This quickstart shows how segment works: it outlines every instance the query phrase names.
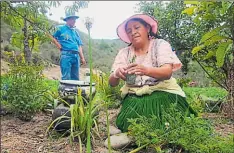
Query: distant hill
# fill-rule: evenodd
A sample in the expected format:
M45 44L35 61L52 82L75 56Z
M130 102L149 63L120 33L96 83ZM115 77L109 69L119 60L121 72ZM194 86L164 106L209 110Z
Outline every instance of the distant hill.
M92 44L93 62L93 67L101 70L105 72L111 71L110 70L111 66L116 55L120 48L122 48L126 46L127 45L120 40L118 39L112 39L114 40L108 39L92 39L91 44ZM36 55L39 57L49 61L54 64L60 65L59 64L59 51L54 45L49 42L45 43L40 46L40 52L36 53L34 53L34 57ZM11 36L14 31L7 24L2 21L1 22L1 49L10 51L11 50L20 51L19 49L14 47L9 44ZM78 30L81 38L84 44L83 49L84 55L86 59L87 62L89 62L88 49L88 35L85 33ZM86 67L90 66L87 63Z

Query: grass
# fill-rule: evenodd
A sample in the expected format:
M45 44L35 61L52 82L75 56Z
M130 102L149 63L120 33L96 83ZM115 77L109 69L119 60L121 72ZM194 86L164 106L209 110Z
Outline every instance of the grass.
M192 96L196 96L200 95L204 100L210 99L217 100L224 98L228 94L227 91L221 88L215 87L207 87L203 88L195 87L184 87L183 90L185 91L186 95Z
M219 112L218 107L213 106L209 105L210 102L215 103L217 104L221 102L225 102L226 97L228 93L227 92L227 91L221 88L215 87L207 87L203 88L199 87L184 87L183 89L186 95L186 98L188 102L193 109L200 114L200 113L209 112Z
M59 84L59 81L57 80L52 80L46 79L44 80L47 85L49 86L51 91L53 92L57 92Z

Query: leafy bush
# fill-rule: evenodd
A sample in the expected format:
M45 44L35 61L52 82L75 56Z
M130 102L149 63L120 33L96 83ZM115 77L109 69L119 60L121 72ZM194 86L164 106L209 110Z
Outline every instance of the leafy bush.
M167 113L165 112L162 113L162 120L159 120L155 115L149 118L142 116L136 119L128 119L131 124L129 127L129 134L135 139L138 146L142 148L145 147L152 147L156 149L156 151L168 150L169 149L177 152L181 151L186 152L216 153L220 152L225 153L229 153L233 151L234 143L231 137L225 138L221 137L217 135L212 127L211 123L204 119L197 117L192 116L190 117L184 117L181 113L177 111L172 107ZM157 124L161 121L164 124ZM135 149L139 151L139 148Z
M9 44L4 47L4 51L19 51L19 48L15 47L10 44Z
M19 62L16 64L11 64L10 66L10 70L6 77L9 81L9 82L5 84L7 86L6 91L6 99L8 107L12 110L13 113L21 119L26 121L31 119L35 113L39 111L45 107L46 105L45 94L49 89L48 85L44 82L44 79L42 74L43 66L37 65L29 65L23 62Z
M179 78L178 80L177 78L177 83L182 87L188 87L189 86L189 82L193 81L192 80L191 78Z
M97 93L99 93L99 96L102 96L104 100L106 96L109 102L110 102L108 107L110 108L114 108L119 106L120 105L121 95L120 97L121 92L120 89L123 85L124 82L122 80L120 83L117 87L111 87L108 82L110 74L106 74L102 73L103 74L97 74L93 75L94 81L96 84Z
M46 85L50 88L50 91L54 92L58 92L59 81L57 80L53 80L45 79L43 80Z

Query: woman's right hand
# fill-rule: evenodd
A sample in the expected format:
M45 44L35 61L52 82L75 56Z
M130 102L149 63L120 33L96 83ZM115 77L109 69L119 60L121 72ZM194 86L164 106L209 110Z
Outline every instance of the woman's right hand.
M126 69L128 68L122 67L120 68L119 68L115 70L113 75L114 77L114 78L118 79L119 78L125 81L126 80L126 76L127 72Z

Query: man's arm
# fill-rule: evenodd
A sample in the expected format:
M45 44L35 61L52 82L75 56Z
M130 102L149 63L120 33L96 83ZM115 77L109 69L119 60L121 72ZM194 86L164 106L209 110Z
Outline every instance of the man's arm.
M76 31L77 39L77 43L79 47L79 54L82 64L85 65L86 63L83 53L82 47L83 45L83 43L79 35L78 31Z
M55 33L54 32L53 36L48 33L46 33L52 40L52 42L56 45L58 49L59 49L63 48L61 47L61 43L60 45L59 42L57 40L61 33L60 29L57 25Z
M58 49L61 49L61 45L59 43L56 39L57 38L55 38L51 35L48 33L46 33L47 35L52 41L54 43Z
M82 46L79 46L79 54L82 64L85 65L86 63L83 53Z

